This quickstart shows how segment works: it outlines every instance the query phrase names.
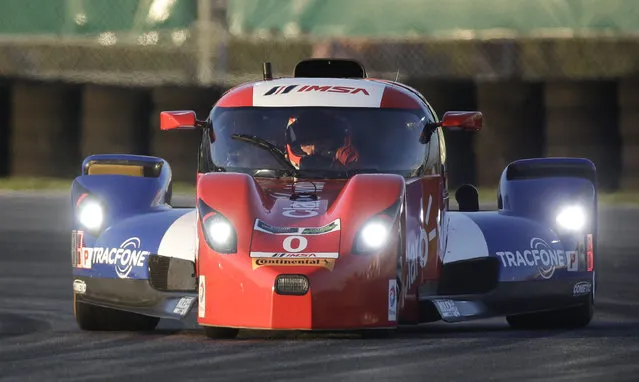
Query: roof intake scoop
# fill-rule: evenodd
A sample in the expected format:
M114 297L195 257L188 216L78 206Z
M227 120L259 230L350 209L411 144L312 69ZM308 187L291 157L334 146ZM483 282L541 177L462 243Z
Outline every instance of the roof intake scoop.
M348 59L330 59L321 58L317 59L309 59L298 62L294 70L294 77L317 78L367 78L366 71L363 65L357 61Z

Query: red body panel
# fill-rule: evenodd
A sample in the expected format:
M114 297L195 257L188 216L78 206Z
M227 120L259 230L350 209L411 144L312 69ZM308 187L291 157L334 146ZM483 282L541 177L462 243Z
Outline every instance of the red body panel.
M205 326L268 329L327 329L394 328L400 323L414 323L420 320L417 301L419 285L438 280L441 264L441 238L439 222L445 211L443 196L444 187L442 174L430 171L427 177L410 179L388 174L360 174L346 180L290 180L260 179L237 173L198 174L197 198L232 222L237 234L237 253L221 254L211 249L205 240L202 224L198 221L198 249L196 265L200 281L200 307L198 323ZM368 220L384 211L396 211L392 218L391 236L384 248L376 253L356 254L353 250L357 235ZM399 84L389 81L365 79L384 86L376 108L428 108L418 94ZM222 107L241 107L254 106L255 98L266 104L265 94L284 92L296 83L292 81L256 93L252 84L243 84L227 92L215 105ZM303 275L309 279L309 291L303 296L281 295L275 291L275 279L282 274ZM301 228L320 228L331 223L340 228L314 235L303 235ZM318 200L290 198L294 191L316 193ZM278 229L300 228L297 233L283 233ZM441 163L430 163L428 168L441 169Z
M313 182L318 189L319 200L315 203L290 201L292 183L271 180L257 181L246 175L220 173L201 176L198 185L198 195L204 202L224 215L234 223L238 239L238 254L221 255L206 246L201 225L198 224L199 243L198 272L205 277L206 286L204 315L197 320L203 325L282 329L339 329L395 326L397 321L388 321L389 281L397 278L397 235L393 235L384 250L374 254L356 255L351 253L355 234L366 220L386 209L404 196L405 184L403 177L392 175L358 175L347 181ZM275 235L265 240L265 233L253 231L256 218L270 225L280 227L320 227L339 219L341 230L309 238L309 247L319 252L331 252L339 248L339 258L309 258L315 265L264 265L249 256L251 251L268 252L274 250L277 241L281 240L279 251L286 254L283 242L289 235ZM310 279L310 290L305 296L288 296L275 294L273 287L275 279L278 274L304 274ZM398 218L392 232L399 232Z
M202 325L248 328L277 329L343 329L395 327L400 316L402 321L417 321L416 291L419 283L437 277L440 262L437 241L437 215L441 205L440 176L434 176L407 182L402 177L394 175L358 175L348 180L296 182L273 180L255 180L248 175L228 173L200 175L197 192L199 198L232 221L237 232L238 250L236 254L218 254L207 246L201 226L198 222L199 252L197 260L198 273L205 279L204 307L197 321ZM405 227L405 235L393 234L387 246L377 254L352 254L355 235L368 219L392 206L399 200L405 203L404 213L397 215L392 232L400 232L400 224ZM254 229L256 219L274 227L321 227L339 219L340 229L316 236L305 236L304 250L291 253L287 249L299 250L303 243L287 234L271 234ZM274 290L275 278L281 274L305 274L310 282L310 291L304 296L278 295ZM389 295L398 291L389 292L389 286L394 284L398 276L397 260L398 248L406 248L410 256L403 260L401 284L411 286L403 291L395 320L389 314ZM293 188L299 191L317 190L318 200L298 202L290 200ZM285 257L251 257L251 252L264 255L278 253ZM421 222L422 205L425 216L426 230ZM411 244L399 246L401 240L408 240ZM274 263L283 260L292 264L278 265ZM421 237L425 246L415 245ZM429 202L431 196L430 214L426 214ZM308 265L295 265L305 261ZM333 256L337 248L339 255ZM428 240L428 232L433 232Z
M406 190L406 205L404 237L405 243L405 257L402 269L402 278L403 292L400 296L399 308L403 323L417 323L419 320L417 303L418 299L418 287L422 284L438 280L443 255L440 251L441 229L439 223L445 211L442 195L442 176L429 176L422 178L414 179L407 181Z

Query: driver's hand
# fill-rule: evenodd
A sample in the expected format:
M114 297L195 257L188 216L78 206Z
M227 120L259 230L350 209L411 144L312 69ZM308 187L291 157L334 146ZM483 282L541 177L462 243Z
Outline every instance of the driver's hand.
M337 150L335 158L343 165L347 165L358 161L359 157L359 154L353 145L349 144L341 147Z

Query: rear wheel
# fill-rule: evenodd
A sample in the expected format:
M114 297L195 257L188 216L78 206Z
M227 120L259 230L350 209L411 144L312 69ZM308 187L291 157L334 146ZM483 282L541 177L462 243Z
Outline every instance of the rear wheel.
M232 339L236 337L239 333L239 329L235 328L221 327L209 326L205 326L204 328L206 336L211 339Z
M153 331L161 319L153 317L92 305L78 301L74 293L74 316L81 330L92 331Z
M587 303L579 306L559 310L519 315L507 316L507 321L512 328L517 329L575 329L587 326L591 321L594 314L594 306L592 298Z

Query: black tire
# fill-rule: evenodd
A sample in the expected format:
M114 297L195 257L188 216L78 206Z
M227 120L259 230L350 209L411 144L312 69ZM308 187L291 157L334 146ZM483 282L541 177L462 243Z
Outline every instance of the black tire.
M74 316L80 329L88 331L151 331L155 329L160 319L156 317L152 317L93 305L88 304L78 301L74 293Z
M236 338L240 330L236 328L221 327L209 326L205 326L204 329L206 336L211 339L231 339Z
M574 307L560 310L519 315L507 316L506 318L511 328L518 329L577 329L587 326L592 320L594 313L594 305L591 298L588 303Z

